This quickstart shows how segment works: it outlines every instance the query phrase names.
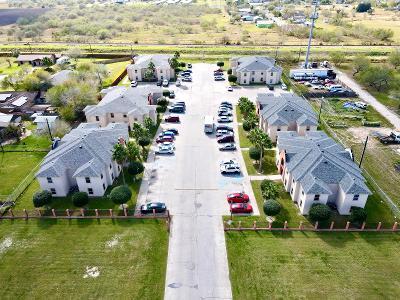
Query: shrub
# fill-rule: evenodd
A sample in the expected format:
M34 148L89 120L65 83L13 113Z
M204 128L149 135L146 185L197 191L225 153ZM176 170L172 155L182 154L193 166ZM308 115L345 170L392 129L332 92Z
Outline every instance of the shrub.
M89 201L89 198L87 193L85 192L75 192L72 197L72 201L74 205L74 206L78 207L82 207L87 205Z
M310 220L314 222L319 221L327 221L331 216L331 211L329 207L327 205L323 204L315 204L310 208L309 215Z
M254 160L259 161L261 156L261 150L259 148L255 147L250 147L249 152L249 154L250 158Z
M371 3L367 2L362 2L360 3L359 3L356 9L356 12L361 13L366 12L371 9Z
M118 204L124 204L130 200L132 195L132 193L130 189L127 185L123 185L113 188L109 196L110 199L113 203Z
M138 140L138 144L142 147L144 147L148 146L151 142L150 138L145 136L144 137L140 137Z
M254 128L253 123L251 121L247 120L246 119L243 123L243 128L245 131L249 131Z
M179 66L183 68L186 67L186 63L185 62L181 62L180 61Z
M272 181L266 179L262 181L260 186L263 198L267 200L268 199L274 199L278 196L279 192L278 186Z
M220 61L218 61L217 64L218 67L223 67L224 66L224 62Z
M138 161L133 161L135 162L131 162L128 167L128 173L135 177L136 175L140 174L144 171L144 167L142 163Z
M162 106L167 106L169 102L166 98L162 98L157 101L157 105Z
M228 81L234 83L238 82L237 81L237 76L233 75L228 75Z
M351 209L350 222L358 224L362 224L367 218L367 213L364 208L354 207Z
M281 208L281 204L278 201L274 200L267 200L266 202L265 200L263 207L264 213L268 216L275 216L280 213Z
M38 208L39 207L46 206L50 204L52 200L52 194L51 192L46 190L36 192L33 196L33 202L34 206Z
M229 75L232 75L232 70L230 67L227 71L228 76Z
M163 96L165 97L169 97L170 95L170 91L168 90L163 90Z

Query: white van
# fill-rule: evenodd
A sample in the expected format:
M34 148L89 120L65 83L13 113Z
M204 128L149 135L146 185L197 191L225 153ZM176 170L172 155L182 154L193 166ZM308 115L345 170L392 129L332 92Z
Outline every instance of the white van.
M363 102L357 101L356 103L355 101L355 106L361 109L367 109L368 104L367 104Z
M204 119L204 131L206 134L210 134L214 132L214 120L213 116L205 116Z
M332 85L328 88L329 92L333 92L334 91L343 89L344 88L340 85Z

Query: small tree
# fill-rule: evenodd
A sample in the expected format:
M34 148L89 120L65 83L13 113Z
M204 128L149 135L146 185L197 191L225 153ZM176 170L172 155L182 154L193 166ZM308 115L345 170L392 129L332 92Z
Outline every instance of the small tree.
M330 53L330 59L336 66L340 66L344 61L345 63L346 58L346 54L343 52L342 52L336 51L338 52L334 52Z
M230 67L227 71L228 76L229 75L232 75L232 70Z
M361 13L368 12L371 8L371 3L369 2L362 2L357 5L356 12Z
M222 67L224 66L224 62L222 61L218 61L217 64L217 66L221 68Z
M327 205L323 204L315 204L310 208L309 215L310 220L314 222L319 221L328 221L331 216L331 211L329 207Z
M151 133L155 126L155 125L154 121L149 117L145 117L143 122L144 124L144 126L147 131L147 135L150 134L150 131Z
M261 188L262 195L265 200L278 198L279 190L278 185L276 184L272 181L265 179L261 182L260 186L260 190Z
M255 147L250 147L249 152L249 156L252 160L256 160L258 163L261 157L261 150L259 148Z
M112 190L109 196L110 200L114 203L117 204L122 205L126 203L131 199L132 195L132 193L130 189L127 185L122 185L114 188Z
M166 111L167 107L165 106L157 106L156 109L156 111L158 114L163 113Z
M127 155L126 147L123 145L119 143L118 143L114 145L114 147L112 157L116 162L122 166L122 171L123 181L125 185L125 180L123 166L127 159L128 153Z
M157 105L162 106L166 106L170 103L169 102L166 98L161 98L157 101Z
M47 206L51 203L52 199L52 194L51 192L46 190L36 192L33 196L33 203L36 208L42 207L43 206Z
M392 52L391 52L388 59L390 64L396 69L399 67L400 67L400 50L396 50Z
M236 83L237 81L237 76L233 75L228 75L228 81L232 83Z
M185 62L181 62L180 61L179 66L183 68L186 67L186 63Z
M271 140L267 134L259 128L255 128L250 131L250 132L248 136L249 141L256 147L258 147L261 151L261 157L259 163L259 172L261 173L263 157L264 155L264 150L272 148L272 144Z
M140 174L144 171L144 167L142 163L138 161L134 161L130 163L128 167L128 173L133 176L134 180L136 180L136 176Z
M74 205L74 206L78 207L82 207L86 206L89 202L89 198L87 193L85 192L75 192L72 197L72 201Z
M268 200L264 202L263 208L265 215L270 216L275 216L279 214L281 209L281 206L279 202L275 200Z
M163 90L163 96L165 97L169 97L171 92L168 90Z
M126 144L126 156L128 161L131 162L135 161L140 159L140 149L137 143L133 141L128 141Z
M145 128L139 123L135 122L134 124L133 122L132 130L131 134L134 139L135 137L135 140L138 140L140 137L148 135L147 134L147 132Z
M146 79L148 81L153 80L155 76L155 66L153 62L151 61L150 61L146 70L144 74L144 79Z
M361 224L366 221L367 217L367 213L365 209L358 207L354 207L351 209L350 222L357 224Z
M367 69L370 65L370 61L366 56L362 55L357 55L354 59L352 64L353 66L353 76L354 76L360 72L361 72Z

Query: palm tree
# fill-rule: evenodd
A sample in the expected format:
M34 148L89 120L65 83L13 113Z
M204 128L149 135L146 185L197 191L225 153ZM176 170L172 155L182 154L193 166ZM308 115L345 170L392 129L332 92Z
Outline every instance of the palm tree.
M253 145L261 150L260 160L259 167L259 172L261 173L262 164L264 152L267 148L268 149L272 148L272 144L271 140L267 134L259 128L255 128L250 131L248 138Z
M129 141L126 145L127 160L128 158L129 162L131 162L135 161L140 160L140 149L139 145L135 142L133 141Z
M122 170L123 182L125 185L124 169L123 171L124 164L126 161L128 157L128 155L127 148L123 145L119 143L118 143L114 145L114 148L112 157L118 164L122 166Z

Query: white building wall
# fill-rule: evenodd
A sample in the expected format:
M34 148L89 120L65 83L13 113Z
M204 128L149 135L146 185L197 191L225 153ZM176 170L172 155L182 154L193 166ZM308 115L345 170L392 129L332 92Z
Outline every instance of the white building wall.
M359 195L359 199L355 201L353 200L354 194L345 194L343 190L339 189L337 202L337 206L338 212L342 215L349 215L350 213L351 207L357 207L364 208L366 204L368 198L368 194L361 194Z
M37 177L37 179L39 183L42 190L46 190L51 191L51 188L55 188L57 194L53 194L53 197L66 197L69 191L70 185L68 178L64 177L51 177L53 182L48 184L47 177Z
M76 178L79 191L87 193L89 197L98 197L103 196L107 187L104 178L102 180L101 177L89 177L90 179L90 183L87 183L85 177L78 177ZM93 192L93 194L89 194L89 188L92 188ZM105 188L103 188L103 187L103 182L105 186Z
M298 203L300 211L300 212L302 215L306 215L308 214L311 207L315 204L326 204L328 199L328 194L320 194L320 197L318 201L315 201L314 199L315 195L313 194L305 194L303 195L299 194L302 196L301 199L299 199Z

